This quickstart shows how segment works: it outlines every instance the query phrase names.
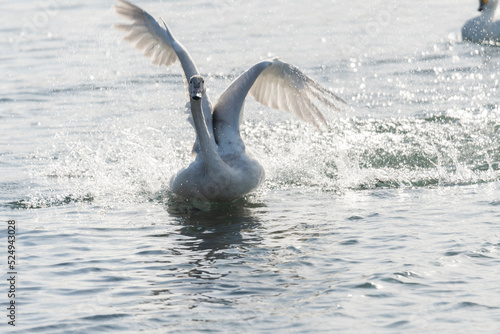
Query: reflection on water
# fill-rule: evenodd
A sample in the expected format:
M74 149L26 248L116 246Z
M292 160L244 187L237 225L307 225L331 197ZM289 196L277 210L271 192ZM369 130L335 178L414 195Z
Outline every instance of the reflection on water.
M168 211L172 218L164 228L167 233L154 233L147 236L153 244L162 245L156 253L153 249L149 256L142 256L145 268L149 268L147 275L151 297L143 297L138 308L134 308L134 312L159 314L156 321L164 326L173 326L191 332L205 329L207 322L223 323L244 332L249 331L248 322L255 318L254 312L241 308L243 300L247 300L249 296L266 293L264 289L242 284L253 276L251 265L247 265L247 255L253 253L261 244L264 229L259 218L267 213L267 205L250 197L227 203L211 204L186 200L168 193L165 198L164 208ZM189 312L190 317L175 318L185 312Z
M500 191L500 47L471 45L447 36L475 13L468 0L408 1L393 11L387 6L396 1L352 1L348 7L337 1L233 1L226 15L214 15L202 35L195 19L216 13L213 5L187 6L181 2L142 1L139 5L164 18L191 53L209 82L213 101L238 74L261 57L283 57L348 101L350 106L340 114L326 114L330 125L323 133L248 98L242 128L245 143L264 166L267 179L255 194L226 205L184 201L167 193L171 175L193 161L190 154L195 135L184 114L185 94L178 64L168 69L155 67L127 45L118 44L122 36L110 26L118 21L110 2L91 0L84 4L68 1L39 31L19 36L26 21L45 13L36 1L2 1L6 39L0 39L2 48L0 112L0 208L5 218L19 219L20 291L19 333L185 332L316 333L401 333L498 331L499 317L498 268L500 249L498 234ZM390 18L370 34L364 30L389 10ZM10 38L21 41L13 52ZM0 321L0 333L11 329ZM362 45L355 39L362 32Z
M262 203L256 203L254 199L244 198L228 203L210 203L180 198L174 195L169 198L167 205L167 210L176 220L182 226L179 231L182 235L193 238L185 242L186 247L194 251L208 251L205 256L206 259L218 259L235 256L235 249L244 249L258 243L261 239L256 232L261 226L258 216L266 213L266 205ZM222 250L233 250L228 252Z

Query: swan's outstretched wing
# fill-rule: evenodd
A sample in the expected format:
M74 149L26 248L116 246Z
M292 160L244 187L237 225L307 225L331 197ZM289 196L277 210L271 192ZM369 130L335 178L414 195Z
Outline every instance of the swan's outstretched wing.
M169 66L173 64L178 58L183 69L186 92L189 102L188 81L193 75L198 75L199 73L194 62L190 56L187 50L173 35L165 22L162 22L163 27L149 14L140 8L125 0L118 0L115 9L118 14L134 22L130 24L115 24L116 28L128 32L124 39L132 43L135 47L143 52L144 56L152 59L153 64Z
M124 39L132 43L138 49L142 51L145 56L152 59L153 64L158 65L163 65L168 66L173 64L177 60L177 56L172 46L171 39L166 30L162 28L154 18L140 8L124 0L118 0L115 9L118 14L134 22L130 24L114 24L115 27L128 33Z
M183 69L186 92L189 104L189 95L188 80L194 75L198 75L199 73L193 61L185 47L175 38L164 21L162 21L163 27L149 14L140 8L125 0L117 0L117 4L115 7L116 13L134 22L127 24L116 24L115 27L121 30L128 32L124 39L130 42L146 56L152 59L153 64L169 66L179 60ZM210 134L213 135L212 116L212 108L210 100L205 92L202 103L205 120Z
M138 49L142 51L145 56L152 59L153 64L169 66L179 59L183 68L185 76L188 81L191 76L199 73L189 54L183 45L173 36L165 22L162 22L163 27L149 14L140 8L125 0L118 0L115 9L118 14L134 22L130 24L116 24L115 27L121 30L128 32L124 39L132 43Z
M336 111L341 111L336 104L346 102L329 90L318 84L294 66L277 59L272 59L272 65L263 70L256 80L250 91L251 95L259 102L267 106L292 113L302 120L310 123L318 127L322 125L327 125L326 120L318 108L317 103L319 102Z
M214 127L217 128L218 123L225 123L237 128L239 124L241 107L248 92L259 102L267 106L292 113L301 119L314 125L318 128L322 125L328 125L317 105L319 103L338 111L337 104L346 102L330 91L318 84L294 66L276 58L271 60L257 63L235 80L221 96L214 107Z

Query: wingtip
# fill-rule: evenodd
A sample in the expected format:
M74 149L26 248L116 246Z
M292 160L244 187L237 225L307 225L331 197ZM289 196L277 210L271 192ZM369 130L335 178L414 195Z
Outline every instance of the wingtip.
M129 19L134 20L135 19L134 15L138 15L140 12L141 14L145 11L139 7L125 0L116 0L117 2L114 7L115 12L119 15Z
M316 127L318 131L323 132L327 130L328 130L329 125L327 121L325 120L323 121L319 124L315 124L315 128Z
M132 4L124 0L116 0L116 2L114 6L114 10L119 14L122 14L119 12L125 10L127 6L131 6Z

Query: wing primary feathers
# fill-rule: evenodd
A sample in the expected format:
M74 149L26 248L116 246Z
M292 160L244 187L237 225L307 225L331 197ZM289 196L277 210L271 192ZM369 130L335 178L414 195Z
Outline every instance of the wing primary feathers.
M221 96L214 107L215 112L214 119L229 124L235 128L239 127L240 115L244 100L248 92L259 102L263 105L289 112L319 128L323 125L327 125L326 119L318 106L320 105L332 110L340 111L339 104L346 104L343 99L314 81L296 67L277 58L258 62L236 79L232 83ZM190 77L198 72L194 63L186 50L173 36L165 22L161 19L162 27L151 15L125 0L117 0L116 13L132 21L132 24L115 24L116 28L127 32L124 39L130 42L155 64L168 66L179 60L184 71L184 79L185 85ZM206 114L207 126L211 121L211 106L207 96L205 104L208 110Z
M342 103L344 105L345 101L307 76L296 67L276 58L268 61L272 64L264 69L256 79L250 90L251 95L259 102L264 105L275 109L279 109L296 115L299 119L312 124L318 128L322 126L327 126L327 122L319 107L320 104L330 110L341 111L337 104Z

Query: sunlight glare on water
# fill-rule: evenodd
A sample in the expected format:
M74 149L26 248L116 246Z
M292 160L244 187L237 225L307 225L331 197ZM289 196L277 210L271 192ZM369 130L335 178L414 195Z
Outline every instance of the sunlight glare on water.
M192 161L191 151L195 135L186 117L184 87L179 65L157 68L124 41L112 25L120 21L109 2L18 1L1 3L0 50L0 217L17 220L19 265L17 326L12 329L1 312L0 331L23 333L181 332L304 333L420 333L424 332L497 333L499 324L500 198L500 47L462 43L459 33L464 22L478 13L476 1L362 1L272 2L224 1L216 4L200 0L179 2L141 1L136 3L157 18L161 16L192 55L206 81L212 103L234 78L260 59L279 56L349 102L339 113L324 110L329 126L322 131L247 98L241 133L247 147L265 167L266 181L253 193L231 203L209 203L172 196L169 187L170 178ZM6 277L1 277L0 291L8 290ZM5 311L9 299L2 294L0 304ZM8 244L2 233L0 248Z

